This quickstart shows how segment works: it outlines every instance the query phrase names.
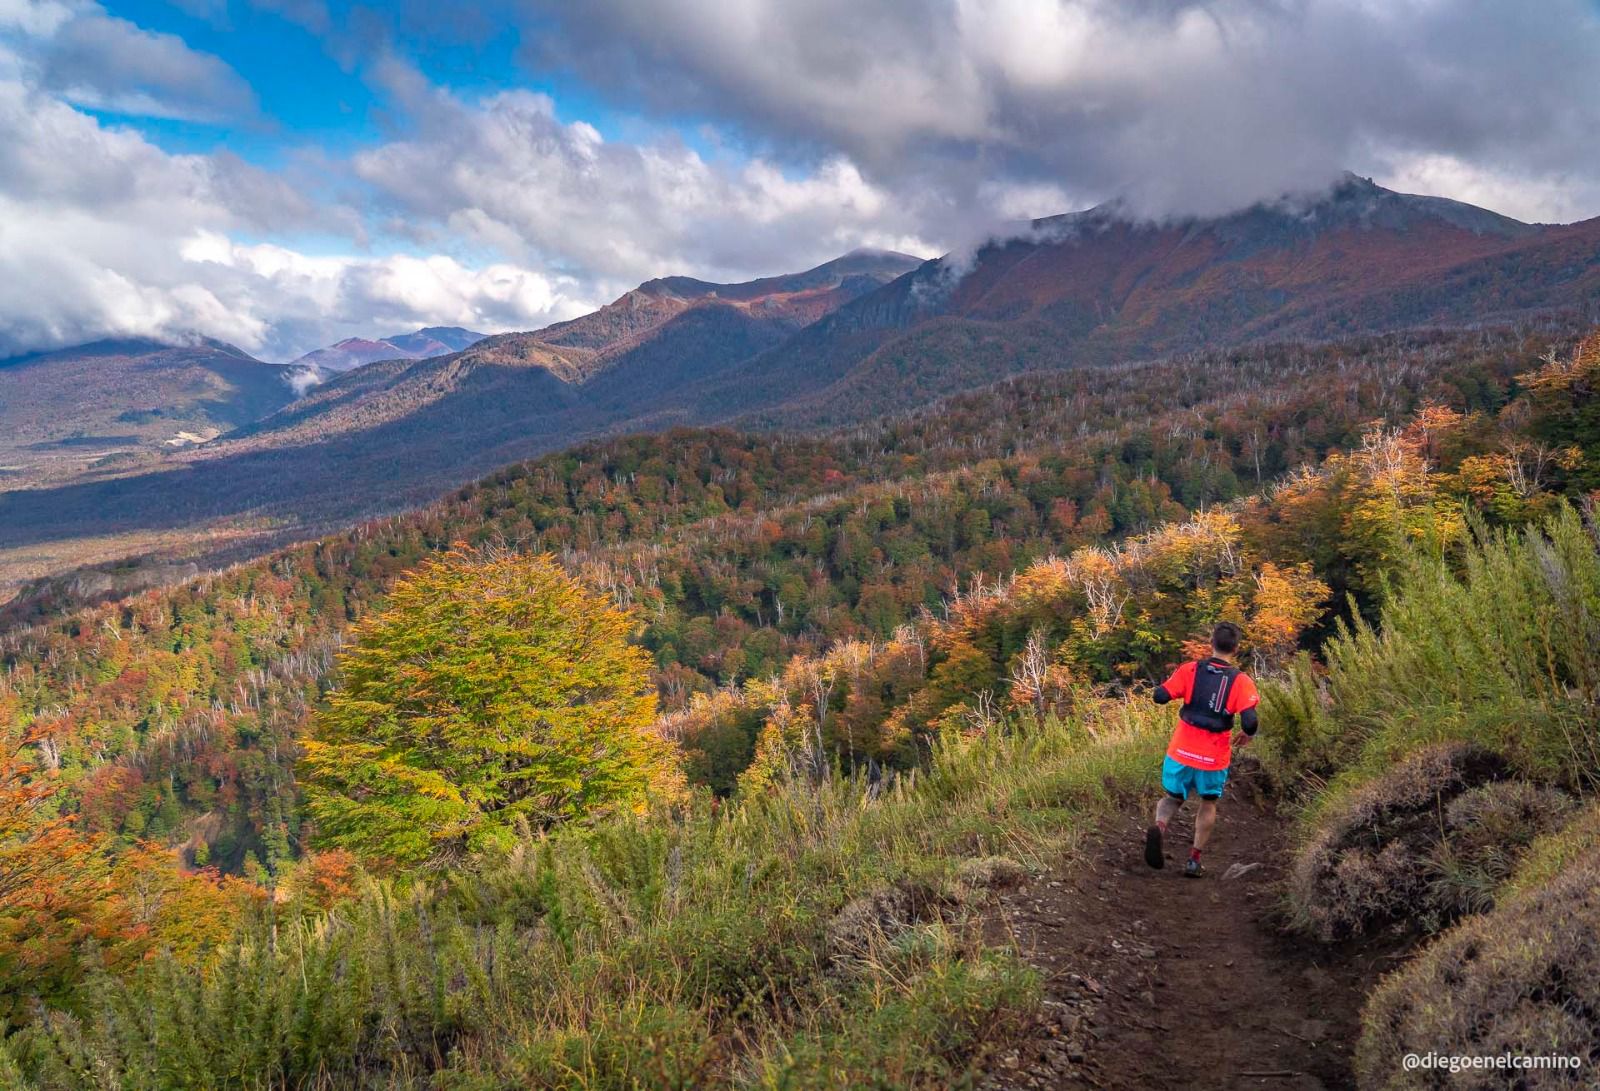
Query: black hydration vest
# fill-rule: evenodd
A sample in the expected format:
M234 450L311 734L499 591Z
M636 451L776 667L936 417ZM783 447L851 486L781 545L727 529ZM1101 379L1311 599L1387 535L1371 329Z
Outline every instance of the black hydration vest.
M1234 725L1234 715L1226 710L1233 681L1240 673L1239 669L1219 660L1209 659L1197 662L1190 696L1180 710L1180 718L1193 726L1212 732L1231 732Z

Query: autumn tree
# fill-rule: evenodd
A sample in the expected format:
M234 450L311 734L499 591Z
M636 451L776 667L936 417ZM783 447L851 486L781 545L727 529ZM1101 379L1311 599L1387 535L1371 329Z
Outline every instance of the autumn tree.
M116 857L109 875L122 928L122 955L128 959L149 950L165 950L181 961L194 963L229 939L246 913L266 897L266 891L251 881L231 876L223 876L210 869L188 871L180 867L176 851L145 842L123 851Z
M39 745L44 735L32 730L10 740L0 739L0 1028L10 1016L18 1015L30 999L43 997L59 1004L70 1002L70 991L85 974L84 954L90 946L115 940L120 931L103 858L92 842L79 834L68 819L55 814L56 782L28 759L29 751Z
M670 790L678 777L675 747L653 730L655 707L647 654L627 641L635 622L608 599L567 576L550 558L456 548L397 583L386 609L357 627L355 644L339 660L342 683L315 719L302 762L308 805L324 842L353 851L379 867L402 867L442 861L507 841L520 820L540 829L572 818L643 806L653 790Z
M1592 334L1582 340L1566 360L1550 353L1544 360L1541 368L1518 377L1525 388L1526 431L1535 439L1552 448L1573 448L1590 453L1600 449L1600 398L1595 397L1600 388L1600 334ZM1600 466L1575 463L1568 472L1569 480L1582 491L1600 487Z
M1246 629L1252 654L1260 669L1280 665L1294 654L1301 634L1320 617L1330 589L1313 574L1310 564L1282 565L1266 560L1253 575L1255 585L1250 619Z

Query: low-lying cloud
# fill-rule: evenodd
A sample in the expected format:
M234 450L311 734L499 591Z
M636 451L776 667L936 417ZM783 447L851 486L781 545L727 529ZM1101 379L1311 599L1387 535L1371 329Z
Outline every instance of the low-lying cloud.
M1324 186L1346 168L1390 178L1450 177L1469 191L1494 192L1509 214L1541 219L1600 211L1600 149L1590 136L1600 124L1600 11L1588 0L1517 4L1491 0L950 0L822 1L796 4L783 0L589 0L580 7L553 0L526 0L531 66L568 70L623 102L645 102L661 114L711 117L736 126L754 143L849 157L870 180L910 204L987 212L984 188L1000 178L1018 186L1044 184L1089 201L1119 194L1144 213L1217 213L1281 193ZM1560 178L1557 194L1540 183Z

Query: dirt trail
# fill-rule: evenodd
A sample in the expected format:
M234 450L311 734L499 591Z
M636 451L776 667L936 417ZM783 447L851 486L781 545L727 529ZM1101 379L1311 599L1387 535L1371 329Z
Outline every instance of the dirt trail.
M1205 857L1206 877L1188 881L1181 874L1192 834L1193 804L1173 823L1167 837L1167 868L1153 871L1142 860L1144 816L1129 815L1109 824L1065 874L1045 876L1003 896L991 931L1008 937L1046 976L1045 1017L1020 1048L1002 1052L990 1065L989 1088L1214 1088L1337 1089L1351 1086L1349 1054L1356 1037L1361 1000L1379 973L1392 966L1381 952L1338 951L1284 936L1273 921L1285 855L1284 824L1266 807L1231 789ZM1224 878L1233 864L1257 865L1240 877Z

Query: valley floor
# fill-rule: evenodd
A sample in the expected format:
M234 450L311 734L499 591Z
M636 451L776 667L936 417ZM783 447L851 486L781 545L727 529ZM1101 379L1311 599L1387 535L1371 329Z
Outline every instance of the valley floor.
M1277 926L1279 880L1286 857L1286 827L1268 804L1248 798L1248 785L1226 803L1206 856L1207 877L1186 881L1181 873L1191 834L1192 807L1176 820L1168 839L1168 866L1153 872L1141 859L1145 816L1130 813L1109 821L1064 874L1048 874L1003 897L990 927L993 941L1011 941L1044 977L1043 1017L1025 1041L992 1059L983 1087L997 1091L1050 1088L1143 1089L1175 1088L1266 1088L1314 1091L1352 1086L1350 1053L1358 1036L1362 999L1379 974L1394 966L1381 943L1356 952L1288 940Z

